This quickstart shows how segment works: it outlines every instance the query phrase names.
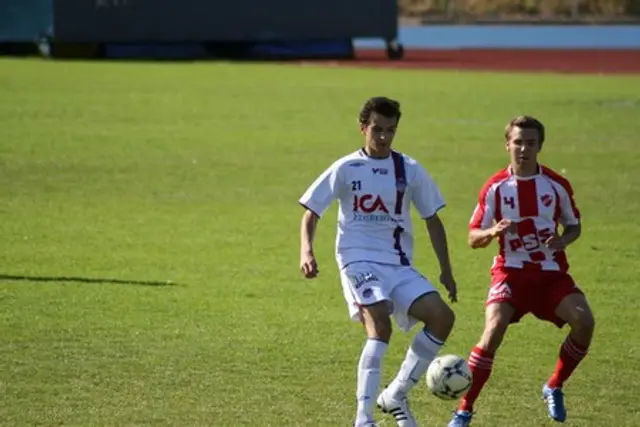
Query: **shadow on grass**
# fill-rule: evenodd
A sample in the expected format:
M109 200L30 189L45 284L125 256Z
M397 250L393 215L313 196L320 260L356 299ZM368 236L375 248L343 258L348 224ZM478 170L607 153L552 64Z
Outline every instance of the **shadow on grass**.
M0 274L0 281L16 281L39 282L69 282L105 284L120 284L146 286L185 286L171 281L157 281L135 280L129 280L109 278L91 278L83 277L61 276L36 276Z

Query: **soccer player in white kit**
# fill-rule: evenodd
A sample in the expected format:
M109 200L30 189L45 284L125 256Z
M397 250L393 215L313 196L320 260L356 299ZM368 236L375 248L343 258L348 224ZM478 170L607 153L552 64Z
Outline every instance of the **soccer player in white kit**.
M363 322L367 338L359 359L357 375L357 408L355 427L375 426L373 410L381 379L381 363L392 333L391 316L400 328L407 332L419 321L425 326L417 333L395 378L376 400L383 412L393 415L399 427L413 427L417 425L408 405L407 394L422 377L451 332L455 319L453 311L442 299L432 283L412 265L413 237L410 208L412 202L424 220L441 269L440 282L446 287L450 301L456 302L457 292L449 258L446 233L438 214L445 204L437 186L428 173L416 160L391 149L401 115L399 103L386 97L375 97L366 101L359 115L360 130L365 139L364 147L337 160L316 179L299 200L305 211L302 218L300 268L306 278L314 278L319 272L313 249L313 242L318 221L336 198L339 204L336 244L336 260L339 268L343 291L351 319Z

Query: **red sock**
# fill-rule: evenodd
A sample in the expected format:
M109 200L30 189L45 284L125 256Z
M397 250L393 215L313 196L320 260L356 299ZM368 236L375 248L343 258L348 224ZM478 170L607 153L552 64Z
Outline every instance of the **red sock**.
M490 376L493 364L494 354L476 346L473 349L469 357L468 362L472 374L473 380L472 386L462 399L458 408L458 410L468 411L471 412L473 408L473 405Z
M562 387L564 383L571 375L578 365L586 355L589 349L576 343L569 335L563 343L560 349L559 358L554 371L547 384L551 388L555 388Z

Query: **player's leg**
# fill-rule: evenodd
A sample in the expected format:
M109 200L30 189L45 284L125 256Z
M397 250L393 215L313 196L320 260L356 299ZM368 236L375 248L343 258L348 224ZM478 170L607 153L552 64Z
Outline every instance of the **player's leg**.
M558 363L554 372L547 384L552 388L563 386L565 381L569 378L578 365L586 355L590 346L595 326L595 320L589 305L583 294L578 293L574 293L565 297L558 306L556 310L556 315L570 326L570 332L561 346Z
M366 332L367 340L362 350L358 365L357 380L357 400L356 427L366 426L374 422L373 416L375 397L380 386L382 359L388 347L392 331L388 301L383 301L367 306L361 307L361 315Z
M497 302L487 305L485 313L485 323L484 330L479 341L472 350L469 357L468 362L473 378L472 386L461 400L457 409L460 412L472 413L475 403L492 372L494 357L502 342L511 321L516 311L511 304L507 302Z
M454 321L454 314L447 304L442 301L434 286L416 270L410 267L395 268L395 277L398 283L391 293L394 309L393 315L400 329L408 331L416 324L421 322L426 325L414 337L406 353L405 358L396 376L389 386L381 393L377 400L378 404L382 410L394 416L396 422L399 427L413 427L417 425L410 409L407 397L408 393L423 376L431 362L437 354L452 328Z
M561 275L559 279L550 284L550 292L547 313L543 307L538 317L551 321L561 328L567 322L570 327L570 331L560 348L559 355L554 372L543 387L542 394L547 406L549 416L558 422L565 422L567 413L564 402L564 394L562 389L564 384L587 354L592 338L595 326L594 316L584 295L575 284L569 275Z
M475 403L491 374L496 353L502 342L510 323L517 322L528 311L526 289L524 281L519 272L515 271L498 271L493 273L492 284L487 299L485 313L485 327L480 339L469 355L468 362L473 378L472 386L461 400L448 427L465 427L470 424Z
M397 375L387 389L388 393L396 399L401 399L407 396L408 392L418 383L426 371L429 365L437 355L452 330L455 320L455 315L449 306L445 303L437 292L429 292L418 297L410 306L408 313L410 317L421 322L423 326L415 335L406 353L405 358Z
M392 331L390 315L391 309L390 297L384 284L383 272L379 272L379 266L369 263L357 263L346 267L341 272L341 276L344 293L352 319L362 321L366 332L367 339L362 349L358 364L356 397L357 404L355 427L374 426L374 413L375 396L380 386L382 360L388 346Z

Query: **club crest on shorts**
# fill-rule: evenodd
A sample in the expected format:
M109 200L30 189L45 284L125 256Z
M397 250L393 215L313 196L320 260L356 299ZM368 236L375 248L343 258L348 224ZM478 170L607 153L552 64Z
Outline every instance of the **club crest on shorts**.
M380 282L379 278L374 274L370 272L360 273L356 274L351 277L355 289L358 289L367 283L374 282Z
M512 292L509 284L503 282L492 286L489 290L489 299L506 298L512 298Z

